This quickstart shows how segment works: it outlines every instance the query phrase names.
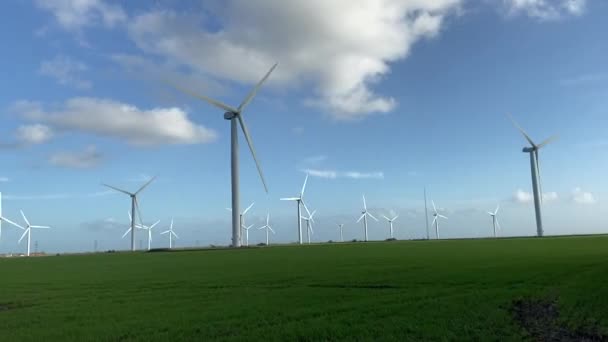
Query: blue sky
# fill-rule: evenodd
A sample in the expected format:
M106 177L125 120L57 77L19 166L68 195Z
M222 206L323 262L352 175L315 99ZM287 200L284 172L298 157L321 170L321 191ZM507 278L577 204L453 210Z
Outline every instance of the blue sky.
M278 1L193 1L189 2L159 1L147 6L99 0L13 1L3 3L0 37L4 43L0 100L2 110L0 187L4 217L21 222L18 210L23 209L33 223L52 225L53 231L34 231L33 239L45 251L79 251L92 249L96 239L101 249L126 249L129 241L119 239L128 224L129 197L107 191L99 185L101 181L134 190L152 174L159 177L141 196L143 218L148 224L160 218L162 231L174 216L179 245L228 244L230 237L229 214L224 208L230 205L229 126L219 110L168 88L162 80L175 82L235 106L275 61L280 64L244 114L271 191L266 196L241 135L241 206L257 202L248 221L257 224L270 211L279 242L295 241L295 204L278 201L279 197L297 195L307 169L311 174L306 199L318 212L315 240L337 239L337 222L344 222L346 238L362 238L362 226L355 223L361 208L361 195L365 192L370 209L377 217L392 211L401 215L395 224L398 238L424 237L423 186L450 219L441 225L444 237L479 237L491 233L491 220L486 212L501 204L502 235L533 235L535 231L528 156L520 151L526 142L504 115L509 111L538 142L558 133L561 139L541 152L545 229L547 234L604 232L608 222L598 214L605 210L606 175L608 74L606 41L608 4L590 0L517 0L349 1L291 1L289 7ZM20 233L4 223L0 252L21 252L25 246L16 244ZM370 222L370 238L386 239L388 224ZM153 246L166 246L165 236L154 235ZM259 230L250 235L252 242L262 241L265 235Z

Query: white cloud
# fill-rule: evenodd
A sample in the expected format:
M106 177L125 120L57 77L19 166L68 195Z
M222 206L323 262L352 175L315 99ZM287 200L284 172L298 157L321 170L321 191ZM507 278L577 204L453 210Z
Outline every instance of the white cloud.
M37 0L36 5L40 8L48 11L52 13L60 26L69 31L76 31L89 26L103 25L110 28L126 21L127 15L119 5L109 4L102 0Z
M393 98L375 94L371 87L391 72L389 64L407 56L413 44L422 38L435 36L440 31L445 17L457 11L463 0L363 0L354 2L347 0L291 0L288 7L278 0L263 0L257 1L233 0L222 2L222 6L208 6L206 13L214 18L214 29L209 29L209 21L203 14L179 13L172 11L155 10L134 17L129 26L129 34L138 47L147 52L166 57L167 59L220 79L249 83L256 82L275 61L281 62L270 82L286 84L313 84L317 97L306 102L325 107L336 119L345 120L360 119L370 114L388 112L397 105Z
M574 77L563 79L559 81L559 84L563 86L578 86L588 84L596 83L601 81L608 80L608 73L591 73L589 74L585 74Z
M594 196L591 192L587 192L583 191L580 187L578 187L573 190L572 195L572 200L577 203L582 204L594 204L597 202Z
M3 195L3 199L8 200L46 200L67 199L71 199L75 198L77 199L96 198L111 195L118 194L114 191L97 191L99 192L87 193L83 194L63 193L38 194L30 195L10 195L12 194Z
M10 181L11 180L7 177L0 177L0 183L5 183Z
M34 124L30 125L23 125L17 128L16 134L16 138L21 145L27 145L40 144L49 141L53 136L53 130L49 127L45 125L41 124Z
M510 14L515 15L522 14L542 20L556 20L568 15L579 16L583 14L586 8L586 0L503 0L503 2Z
M81 79L78 75L89 68L83 63L72 59L66 56L56 56L54 59L41 62L39 69L40 74L51 77L56 79L59 84L72 86L81 89L87 89L91 88L92 84L90 81Z
M513 200L516 202L521 203L532 203L534 198L532 193L527 192L521 189L518 189L513 196ZM543 201L546 202L556 201L559 197L557 193L555 192L546 192L548 193L543 193Z
M334 170L308 169L304 169L303 172L307 173L311 176L316 177L330 179L342 178L359 179L384 179L384 173L379 171L375 172L369 172L369 173L354 171L342 172Z
M54 154L49 158L49 162L54 165L57 166L69 168L76 168L81 169L92 168L98 165L103 160L103 155L99 152L95 146L87 146L84 150L75 152L59 152Z
M26 101L20 101L15 104L13 109L26 119L47 124L60 130L75 131L101 136L121 139L133 145L187 144L208 143L214 141L217 136L216 132L201 125L196 124L189 120L187 112L177 107L165 108L156 108L143 110L131 105L107 99L87 98L71 98L54 110L46 110L38 103Z

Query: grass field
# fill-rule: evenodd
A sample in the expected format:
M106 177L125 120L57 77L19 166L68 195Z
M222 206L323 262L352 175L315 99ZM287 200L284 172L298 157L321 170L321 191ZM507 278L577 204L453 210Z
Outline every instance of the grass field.
M557 298L561 324L574 328L596 325L602 333L608 333L608 237L574 237L567 238L393 242L274 247L236 250L107 254L0 259L0 341L104 341L137 340L143 341L206 340L397 340L459 340L468 341L523 340L527 333L513 319L509 308L517 298Z

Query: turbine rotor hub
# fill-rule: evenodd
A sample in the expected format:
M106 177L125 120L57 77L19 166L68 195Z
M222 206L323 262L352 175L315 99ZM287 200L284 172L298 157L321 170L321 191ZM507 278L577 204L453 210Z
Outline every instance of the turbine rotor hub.
M227 120L231 120L237 116L237 114L232 112L225 112L224 115L224 119Z

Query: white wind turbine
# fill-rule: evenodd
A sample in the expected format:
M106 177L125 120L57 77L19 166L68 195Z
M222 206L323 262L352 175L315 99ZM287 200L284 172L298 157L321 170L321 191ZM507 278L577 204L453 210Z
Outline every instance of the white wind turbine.
M25 231L24 232L18 242L21 243L21 242L26 235L28 236L27 247L27 256L30 256L31 244L31 231L33 228L36 229L47 229L51 228L49 226L45 226L31 225L27 218L26 217L23 211L21 210L21 214L26 224L26 228L23 227L11 221L4 218L3 219L4 221L21 229Z
M242 234L245 227L245 216L250 209L254 206L255 202L252 202L239 216L239 220L241 228L241 234L239 235L239 239L241 239L239 242L240 245L242 245ZM232 209L230 208L224 208L228 211L232 212Z
M131 250L134 251L135 249L135 211L137 210L138 217L141 225L143 225L139 204L137 199L137 195L143 191L148 185L154 181L156 177L153 177L149 180L135 192L133 193L127 191L119 188L102 183L102 185L112 189L130 196L131 200L130 223L130 228L127 232L123 237L129 232L131 232Z
M150 226L143 225L139 225L136 227L140 229L147 230L148 232L148 251L152 250L151 249L152 234L152 230L159 222L160 224L160 219Z
M530 147L524 147L522 151L530 154L531 171L534 202L537 228L537 236L542 237L544 233L543 229L541 209L542 199L542 190L540 173L539 154L539 150L543 147L555 140L557 136L550 137L538 145L534 143L527 133L517 123L509 114L509 117L515 126L530 144Z
M492 217L492 221L493 227L494 237L497 237L497 229L500 229L500 226L498 221L498 217L497 217L500 206L498 204L494 212L488 212L488 214Z
M169 234L169 249L172 249L172 238L174 237L177 239L179 239L178 235L174 232L173 227L174 221L172 218L169 230L162 232L161 235L168 234Z
M439 214L436 208L434 201L432 199L432 204L434 212L433 214L434 218L433 222L431 222L435 225L436 235L436 239L439 239L439 218L443 218L447 220L448 219L446 216Z
M305 202L304 201L304 194L308 178L309 175L307 174L301 191L299 197L282 198L279 200L286 201L296 201L297 205L297 215L298 221L297 225L298 229L298 240L299 244L302 244L302 235L301 222L302 218L301 209L302 204L309 216L310 212L306 206Z
M2 216L2 205L1 196L2 194L0 192L0 238L1 240L2 230L2 222L4 221L10 224L23 230L24 228L12 221Z
M242 228L245 230L245 235L246 237L245 242L245 246L249 246L249 230L255 225L253 224L250 225Z
M270 214L268 212L267 217L266 224L263 226L257 229L260 229L258 230L265 229L266 231L266 246L270 245L269 244L269 232L273 232L271 233L275 234L275 232L270 225L270 221L269 223L270 218Z
M308 217L304 217L303 215L302 219L306 221L307 231L307 236L308 244L312 243L311 242L311 235L314 234L314 231L312 227L313 223L315 223L314 219L314 215L316 212L316 210L314 210Z
M363 198L363 202L364 210L363 209L362 214L360 217L357 221L357 223L361 221L363 219L364 224L365 240L367 243L368 239L368 225L367 218L368 216L372 218L376 221L379 221L372 214L368 212L364 195L361 197Z
M262 79L256 84L243 101L236 109L232 107L210 98L185 89L179 86L173 85L177 89L187 94L209 103L214 106L226 111L223 118L231 121L231 174L232 196L232 247L240 247L241 243L241 224L239 216L239 194L239 169L238 146L238 126L240 125L244 136L247 142L265 190L268 194L268 189L259 163L256 154L248 129L244 121L242 113L245 108L255 96L258 90L270 75L272 71L276 68L277 64L274 64Z
M384 218L388 221L390 230L390 238L394 238L393 222L400 216L398 215L397 215L392 218L388 218L387 216L383 215Z
M343 230L344 224L337 224L340 232L340 241L343 242L344 242L343 234Z

